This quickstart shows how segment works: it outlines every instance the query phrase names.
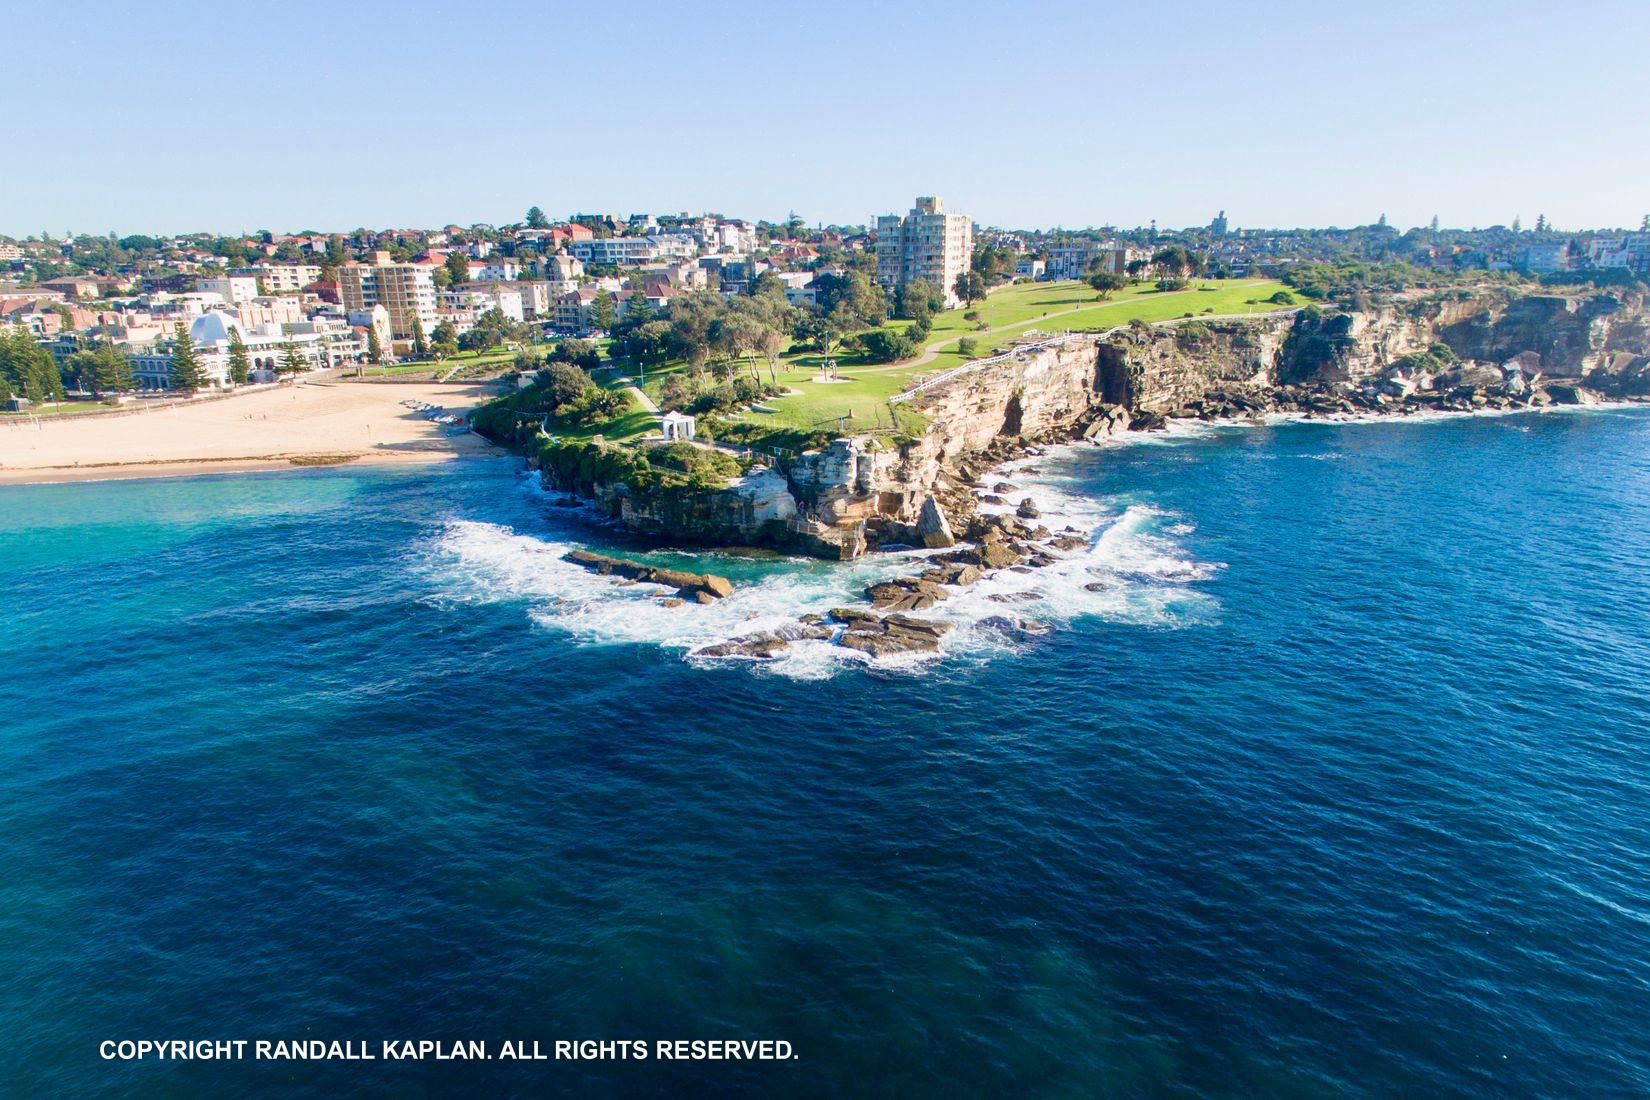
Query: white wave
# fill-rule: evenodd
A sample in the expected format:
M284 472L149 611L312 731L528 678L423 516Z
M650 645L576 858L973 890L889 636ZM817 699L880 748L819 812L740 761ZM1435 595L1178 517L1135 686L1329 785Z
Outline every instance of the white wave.
M544 533L526 533L502 524L468 520L449 521L427 548L426 558L447 597L462 602L522 601L535 624L591 644L649 644L678 651L691 661L695 650L730 639L794 626L799 615L843 606L865 606L863 591L870 582L919 573L934 550L875 554L845 564L794 558L725 569L737 575L733 596L707 605L663 606L670 589L601 576L562 560L580 542L548 527L555 514L534 485L534 511L547 515ZM998 571L919 614L953 624L937 657L991 658L1035 645L1040 631L1086 616L1151 626L1173 626L1205 617L1214 600L1187 586L1212 576L1220 566L1196 561L1175 541L1194 529L1184 517L1172 516L1144 503L1099 501L1078 490L1073 477L1038 469L1039 458L1010 462L986 480L1015 479L1015 501L1030 496L1041 513L1036 523L1084 539L1084 545L1056 555L1055 563L1026 572ZM749 663L757 672L806 679L828 678L846 667L868 664L890 671L920 669L937 655L873 658L825 640L794 640L777 661ZM697 571L721 571L698 556L683 555L679 567ZM982 506L982 511L1013 511L1012 506Z

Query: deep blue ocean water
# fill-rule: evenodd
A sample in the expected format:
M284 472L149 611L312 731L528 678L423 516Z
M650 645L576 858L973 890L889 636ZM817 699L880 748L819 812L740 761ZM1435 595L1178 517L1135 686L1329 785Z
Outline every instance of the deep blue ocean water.
M1095 540L1069 567L948 608L960 626L944 659L920 667L866 668L812 652L773 668L701 664L687 650L796 606L828 606L887 566L719 559L742 593L724 607L667 609L558 562L565 544L626 545L534 492L510 462L0 489L0 1095L34 1096L443 1095L1111 1096L1594 1096L1650 1093L1650 417L1606 411L1403 423L1227 428L1121 448L1065 451L1009 475ZM98 1042L120 1038L552 1040L559 1039L784 1038L799 1056L785 1063L118 1063L99 1059ZM990 620L1008 611L1054 623L1046 637L1005 641Z

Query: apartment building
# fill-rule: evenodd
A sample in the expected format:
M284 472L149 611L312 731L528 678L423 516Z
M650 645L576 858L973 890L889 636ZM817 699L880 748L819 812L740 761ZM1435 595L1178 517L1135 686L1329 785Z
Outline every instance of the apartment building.
M894 214L877 217L877 274L879 280L890 292L916 279L929 280L943 291L949 308L962 304L953 287L958 276L968 270L972 253L972 224L969 216L945 212L942 199L935 197L918 197L913 208L904 217Z
M231 276L246 274L255 275L265 294L279 294L296 292L318 280L321 275L320 265L295 263L273 263L232 271Z
M438 304L433 265L416 263L392 263L386 252L377 252L372 263L352 263L339 268L339 288L343 308L348 312L368 310L375 305L382 305L390 315L393 338L398 341L411 341L413 319L417 317L427 337L438 322Z
M609 237L574 241L569 244L569 252L582 262L620 265L645 262L656 258L659 254L659 248L650 237Z

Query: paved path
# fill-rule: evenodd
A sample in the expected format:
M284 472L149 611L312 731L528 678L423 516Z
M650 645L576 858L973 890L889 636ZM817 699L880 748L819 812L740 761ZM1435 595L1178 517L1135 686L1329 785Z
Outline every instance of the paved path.
M617 376L613 381L623 385L629 392L633 394L643 408L656 418L662 417L662 413L657 404L644 390L634 383L632 379L627 376Z

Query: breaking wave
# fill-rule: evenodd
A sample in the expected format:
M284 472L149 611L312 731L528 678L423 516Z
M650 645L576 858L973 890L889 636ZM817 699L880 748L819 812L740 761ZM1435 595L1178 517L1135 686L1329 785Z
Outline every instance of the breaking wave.
M795 624L798 615L864 605L863 588L876 581L915 574L935 551L882 552L846 564L798 558L752 559L726 554L653 552L638 557L675 568L727 574L736 582L733 596L708 605L664 606L667 589L595 574L561 559L567 551L587 545L580 532L557 530L548 519L543 530L525 530L499 523L467 519L446 522L424 553L447 598L462 602L521 601L536 624L590 644L648 644L679 651L690 661L701 647ZM1190 585L1211 577L1221 566L1195 560L1177 540L1194 532L1191 521L1141 502L1106 502L1083 495L1074 476L1043 473L1024 460L1003 466L985 480L1014 479L1016 501L1030 496L1040 512L1039 524L1086 540L1041 569L998 571L919 614L953 624L938 654L877 658L821 640L795 640L778 660L752 666L765 673L817 679L866 663L889 671L912 670L945 658L982 659L1024 651L1054 630L1084 616L1159 628L1208 620L1215 601ZM1012 511L1012 507L981 504L982 513Z

